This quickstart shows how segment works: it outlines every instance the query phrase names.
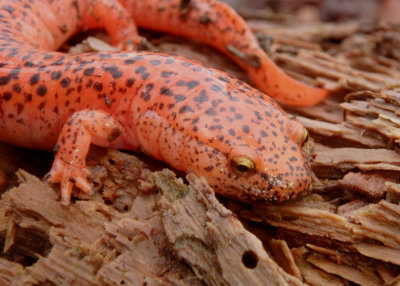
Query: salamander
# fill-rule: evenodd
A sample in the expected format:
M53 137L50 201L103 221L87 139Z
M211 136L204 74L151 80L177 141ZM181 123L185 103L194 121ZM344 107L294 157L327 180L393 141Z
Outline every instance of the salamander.
M92 190L87 178L90 174L85 161L90 144L106 147L131 150L141 150L155 158L166 162L176 169L203 176L218 193L240 200L282 201L291 198L308 189L311 181L310 169L303 146L307 139L307 132L300 123L286 114L276 102L262 92L222 72L179 56L132 51L67 54L56 51L67 39L80 30L102 28L108 33L112 44L128 51L141 42L135 23L145 27L173 32L198 38L214 45L235 47L246 55L255 54L260 67L245 64L242 57L238 62L247 69L259 86L266 80L265 89L279 100L291 103L304 96L303 101L318 88L305 87L285 75L257 48L254 38L242 19L224 4L209 0L176 1L170 0L133 1L95 0L0 0L0 140L28 148L55 150L56 154L49 176L50 183L60 182L62 203L68 205L74 185L87 194ZM261 71L264 64L271 68L271 73ZM222 44L212 43L218 39Z

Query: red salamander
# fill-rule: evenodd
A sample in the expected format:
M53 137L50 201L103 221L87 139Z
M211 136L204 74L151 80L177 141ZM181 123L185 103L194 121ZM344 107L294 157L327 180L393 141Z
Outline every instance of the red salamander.
M61 202L68 205L74 184L84 192L92 191L86 177L90 174L85 162L90 143L100 146L132 150L140 149L155 158L166 162L177 169L203 176L218 193L244 201L260 200L279 201L291 198L308 189L311 181L310 170L303 147L308 135L300 123L292 119L271 99L260 91L222 72L183 58L144 52L66 54L54 51L72 35L81 29L104 28L110 36L112 44L125 48L137 45L140 41L134 21L144 27L171 31L187 36L196 37L219 48L229 46L241 51L244 56L237 60L250 74L257 85L281 101L297 104L298 100L316 103L308 96L326 92L300 84L286 76L263 54L243 20L224 4L208 0L177 1L171 0L133 1L97 0L0 0L0 140L28 148L49 149L55 148L57 152L50 174L50 182L61 182ZM252 66L245 63L249 57L258 64ZM264 65L272 71L262 72ZM319 100L326 95L316 95Z

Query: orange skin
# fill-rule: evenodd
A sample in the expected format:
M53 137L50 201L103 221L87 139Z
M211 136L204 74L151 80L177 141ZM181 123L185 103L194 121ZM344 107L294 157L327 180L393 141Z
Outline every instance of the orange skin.
M188 1L177 0L157 1L119 0L127 9L139 26L155 30L159 30L195 39L208 44L229 56L248 73L252 81L258 88L269 96L282 103L293 106L311 106L320 102L328 96L328 90L310 87L291 78L287 75L271 60L261 48L255 36L242 18L231 8L225 4L214 0ZM186 2L190 3L186 5L180 4Z
M177 169L203 176L221 194L243 201L281 201L291 198L308 189L311 181L310 170L304 150L305 130L300 123L292 119L268 96L244 83L222 72L183 58L144 52L69 54L54 52L63 42L80 29L103 28L108 32L114 45L127 48L140 42L136 27L129 12L115 0L68 0L58 1L20 0L0 0L0 140L29 148L51 149L55 146L57 152L50 174L50 182L61 181L61 203L69 205L73 184L88 194L92 189L87 180L89 173L85 161L90 144L132 150L140 149L157 159L165 161ZM165 9L143 9L132 17L141 25L153 28L149 23L158 19L163 28L176 29L177 23L163 18L164 12L169 15L174 8L167 4L178 1L127 1L123 3L131 13L141 2L154 7L165 4ZM255 46L253 37L242 20L225 5L210 1L199 0L189 2L195 7L203 5L209 15L220 14L244 30L244 41L250 37L247 47ZM252 164L248 172L237 171L238 158ZM179 32L188 35L187 29L194 29L193 35L204 33L188 24ZM190 11L178 21L193 22L194 9ZM220 41L237 42L241 36L229 34ZM210 35L215 38L221 31L210 28ZM285 76L284 81L291 85L294 81ZM278 92L280 100L287 97ZM280 71L273 65L273 73Z

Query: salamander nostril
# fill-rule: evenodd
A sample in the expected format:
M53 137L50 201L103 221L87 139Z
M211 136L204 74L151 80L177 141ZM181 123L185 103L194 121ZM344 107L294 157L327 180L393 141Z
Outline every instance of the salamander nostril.
M266 181L270 178L269 177L266 173L262 172L260 172L260 175L263 180Z

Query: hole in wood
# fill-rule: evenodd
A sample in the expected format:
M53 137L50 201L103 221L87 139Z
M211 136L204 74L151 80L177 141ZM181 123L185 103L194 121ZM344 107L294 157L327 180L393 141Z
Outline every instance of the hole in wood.
M249 251L245 251L242 256L242 263L248 268L252 269L256 267L258 262L258 257L256 253L254 251L248 250Z

